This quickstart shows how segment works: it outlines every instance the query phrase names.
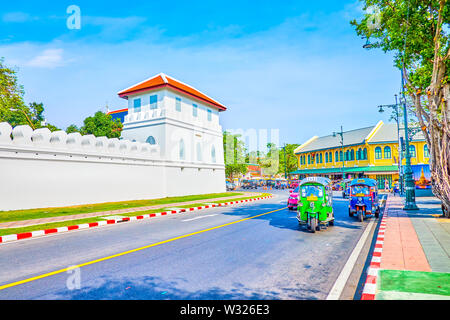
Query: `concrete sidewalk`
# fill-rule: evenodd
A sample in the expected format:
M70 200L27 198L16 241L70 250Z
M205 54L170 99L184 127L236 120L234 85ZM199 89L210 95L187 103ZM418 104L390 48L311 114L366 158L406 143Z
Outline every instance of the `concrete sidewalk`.
M433 300L450 299L450 219L439 218L442 214L440 201L434 197L415 198L420 211L403 211L404 198L392 195L388 197L385 215L384 239L376 284L375 300Z
M250 197L262 194L255 192L241 192L245 194L235 196L189 201L185 202L171 203L159 205L132 208L98 212L60 216L34 219L0 223L0 229L18 228L50 223L67 221L74 220L97 217L113 215L121 215L129 213L139 212L158 209L201 203L208 203L213 201L232 200L237 198Z

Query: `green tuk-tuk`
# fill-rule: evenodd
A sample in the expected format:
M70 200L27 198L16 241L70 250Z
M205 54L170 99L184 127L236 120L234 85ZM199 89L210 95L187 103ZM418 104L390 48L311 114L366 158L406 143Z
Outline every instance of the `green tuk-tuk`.
M297 214L297 219L300 225L306 225L310 231L314 233L316 230L320 230L321 225L327 227L328 225L333 226L334 224L333 199L332 186L332 182L330 179L321 177L309 177L302 180L299 184Z

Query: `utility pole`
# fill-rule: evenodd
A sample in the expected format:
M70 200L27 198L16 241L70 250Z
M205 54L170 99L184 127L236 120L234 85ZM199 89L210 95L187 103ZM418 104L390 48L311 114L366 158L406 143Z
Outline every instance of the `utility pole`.
M341 144L342 154L342 159L341 157L342 163L341 171L342 173L342 177L343 181L345 179L344 172L345 166L344 149L343 126L341 126L341 131L339 132L333 132L333 137L335 137L338 135L340 135Z

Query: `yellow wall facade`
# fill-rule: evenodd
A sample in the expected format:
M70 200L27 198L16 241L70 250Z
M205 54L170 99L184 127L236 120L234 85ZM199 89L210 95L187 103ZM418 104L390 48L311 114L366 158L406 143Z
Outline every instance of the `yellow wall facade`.
M363 144L349 147L339 148L334 148L323 150L296 154L299 170L312 169L342 168L343 164L344 163L335 157L336 152L344 151L345 152L353 150L355 160L345 161L345 167L385 166L390 166L398 164L399 155L398 154L398 143L391 143L369 144ZM425 154L425 147L426 143L423 141L414 141L410 144L415 147L415 156L411 156L411 164L429 164L429 158ZM364 150L362 149L367 148L367 160L357 160L356 156L358 149ZM331 152L332 154L332 161L327 163L325 154ZM315 155L315 159L314 163L308 164L308 155L312 158L313 153ZM376 158L376 148L381 148L381 158ZM385 147L390 147L390 158L389 154L385 154ZM317 162L320 158L320 154L322 154L322 162ZM304 157L304 165L301 161L301 157ZM403 158L403 164L406 163L405 158Z

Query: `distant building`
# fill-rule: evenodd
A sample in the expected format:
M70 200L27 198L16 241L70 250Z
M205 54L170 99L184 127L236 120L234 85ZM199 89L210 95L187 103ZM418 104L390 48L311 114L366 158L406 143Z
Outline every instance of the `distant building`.
M118 119L123 123L124 121L125 116L128 114L128 108L124 108L126 109L122 109L114 111L109 111L107 114L111 115L113 120Z
M369 127L344 132L343 137L344 146L342 148L340 135L335 136L313 137L297 148L294 152L298 159L298 170L289 174L303 176L324 176L333 179L351 178L366 177L378 180L379 188L384 188L385 180L392 186L393 182L399 179L399 161L397 124L390 123L386 124L381 121L377 125ZM426 180L429 184L429 150L422 133L415 134L410 145L412 169L417 181L422 177L419 183L423 189ZM402 162L405 166L405 152L403 152ZM403 129L399 137L403 137ZM424 173L428 173L428 181Z
M247 174L244 176L247 178L251 178L262 177L262 169L260 165L258 164L248 164L247 167Z

